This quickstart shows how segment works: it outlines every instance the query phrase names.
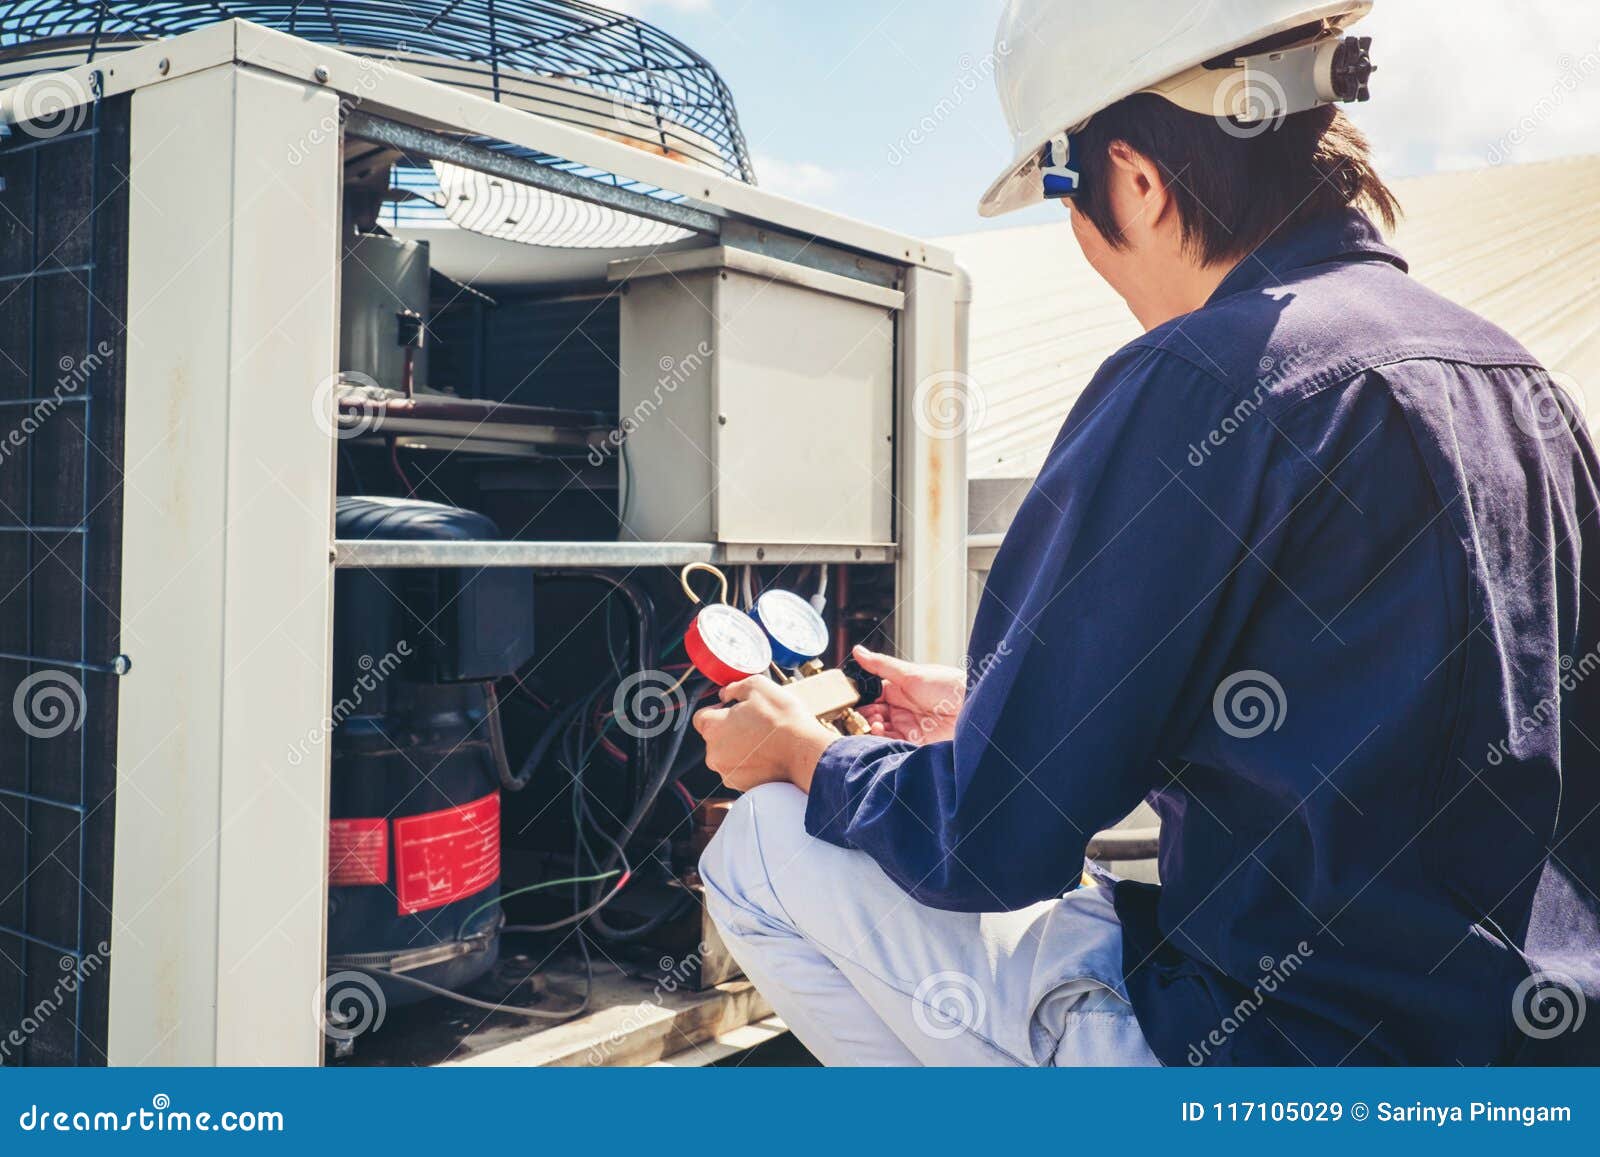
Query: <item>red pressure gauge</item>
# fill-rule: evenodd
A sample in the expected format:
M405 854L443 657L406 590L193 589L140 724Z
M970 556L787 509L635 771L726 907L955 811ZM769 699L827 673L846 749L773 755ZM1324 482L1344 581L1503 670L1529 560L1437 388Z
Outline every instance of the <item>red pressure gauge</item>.
M721 570L707 563L692 563L680 571L680 583L686 596L700 607L685 634L685 649L695 669L720 687L766 672L774 660L771 644L762 626L747 614L728 603L728 579ZM705 603L690 585L689 578L697 572L704 572L716 578L720 588L720 603Z
M769 639L759 624L745 612L724 604L709 604L700 609L685 634L685 649L694 666L715 684L724 686L765 672L773 662Z

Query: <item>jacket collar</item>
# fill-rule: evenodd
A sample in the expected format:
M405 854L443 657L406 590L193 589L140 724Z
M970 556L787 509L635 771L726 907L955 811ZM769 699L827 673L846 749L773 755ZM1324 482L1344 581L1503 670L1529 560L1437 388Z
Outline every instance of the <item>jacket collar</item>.
M1206 304L1212 304L1228 296L1278 283L1294 270L1337 261L1383 261L1408 273L1409 265L1401 254L1385 242L1379 229L1366 215L1355 209L1319 218L1294 229L1277 232L1239 263L1220 284Z

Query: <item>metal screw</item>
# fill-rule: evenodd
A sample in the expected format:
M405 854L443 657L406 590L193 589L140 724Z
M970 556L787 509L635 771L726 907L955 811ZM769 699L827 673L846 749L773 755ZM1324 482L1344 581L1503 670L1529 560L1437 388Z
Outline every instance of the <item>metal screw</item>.
M717 417L718 424L724 426L728 423L727 414L719 413Z
M324 66L319 65L314 70L313 77L319 83L327 83L330 75L328 69Z
M161 58L157 64L157 70L160 75L166 75L170 69L170 61L166 58Z
M764 560L765 556L765 552L764 548L758 546L756 554L758 561Z

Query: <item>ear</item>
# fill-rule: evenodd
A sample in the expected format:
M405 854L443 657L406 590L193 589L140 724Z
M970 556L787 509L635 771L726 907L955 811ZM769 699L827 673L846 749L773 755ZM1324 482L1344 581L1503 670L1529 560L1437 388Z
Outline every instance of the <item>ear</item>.
M1164 175L1155 163L1123 141L1113 141L1109 148L1107 156L1111 169L1112 200L1122 234L1129 242L1137 246L1146 238L1167 228L1177 208Z

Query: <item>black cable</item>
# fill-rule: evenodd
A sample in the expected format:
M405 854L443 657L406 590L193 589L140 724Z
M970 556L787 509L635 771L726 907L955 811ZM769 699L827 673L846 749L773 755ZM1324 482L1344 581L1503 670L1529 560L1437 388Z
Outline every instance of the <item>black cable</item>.
M525 762L517 776L511 775L500 716L500 705L494 681L486 681L483 685L486 701L485 725L487 729L491 754L502 788L508 792L518 792L526 788L534 768Z
M624 826L622 834L612 843L619 849L626 846L632 839L638 828L655 805L662 791L677 778L672 774L694 712L693 705L697 700L702 682L697 680L687 687L681 715L674 725L670 742L664 757L660 762L660 770L654 773L639 796L634 809ZM615 854L598 870L605 871L616 866L620 854Z
M557 581L563 580L596 582L608 586L627 601L634 617L636 634L634 649L635 670L642 672L656 670L659 666L658 636L654 603L646 592L629 578L598 570L573 569L541 572L538 576L540 580ZM651 737L643 732L635 737L634 756L629 763L630 786L637 790L641 781L648 776L651 763Z
M631 873L624 850L665 789L678 780L686 769L673 770L700 690L697 685L686 698L682 717L676 722L669 749L655 771L650 734L636 735L635 754L628 762L629 778L636 791L636 805L619 838L614 838L589 814L589 821L614 849L600 871L609 871L620 862ZM580 866L584 852L594 859L583 833L583 817L588 814L582 782L582 731L595 701L611 683L607 679L587 696L557 714L528 753L514 778L503 774L502 781L513 792L525 787L559 735L573 780L575 841L574 864ZM609 586L628 601L636 620L637 636L634 649L638 670L654 670L659 656L653 603L644 592L628 580L600 571L573 570L543 573L542 578L596 581ZM579 923L597 913L621 891L621 883L605 895L597 895L595 902L561 920L546 924L507 926L505 932L542 933ZM618 939L641 935L659 926L655 917L636 929L600 929ZM580 725L574 740L574 722Z
M519 791L526 787L557 736L563 734L570 725L574 716L589 701L584 698L559 711L540 736L521 764L516 776L501 780L510 791Z
M617 928L607 923L601 911L596 911L587 923L608 940L621 943L627 943L644 938L682 916L693 904L693 896L685 890L664 908L636 926ZM698 761L691 758L674 768L663 786L663 791L680 780Z
M685 891L661 910L640 924L624 928L616 928L607 924L601 911L595 911L588 919L587 926L593 928L608 940L623 943L635 941L655 932L685 914L693 904L693 897Z
M625 827L622 839L611 841L618 855L664 792L687 771L689 764L678 767L677 761L700 690L698 683L687 692L682 716L675 725L669 749L661 762L662 771L647 789ZM624 942L639 939L659 929L682 915L692 898L686 892L660 911L634 927L616 928L606 923L600 912L610 898L596 904L589 918L589 924L609 940ZM615 855L598 870L607 871L616 865Z
M583 834L582 819L586 819L599 835L611 846L615 853L612 859L613 864L620 861L625 869L631 872L632 867L627 858L623 846L605 830L589 808L586 791L578 798L575 819L575 825L578 835L576 855L580 853L587 855L590 863L595 864L599 863ZM596 875L601 874L597 868Z
M606 924L602 910L594 910L584 926L593 928L608 940L622 942L636 939L663 926L682 912L681 903L675 901L637 927L618 929ZM582 814L602 837L616 850L624 865L628 863L625 853L615 839L602 828L589 809L585 798L579 804ZM593 863L598 863L582 834L582 824L578 821L579 845ZM575 887L575 907L582 904L581 889Z
M584 999L583 1008L587 1008L593 989L593 964L584 930L580 927L576 931L576 935L585 970Z
M348 471L355 488L354 493L359 494L365 493L366 489L363 484L353 456L351 455L347 444L341 443L340 451L341 463Z
M573 800L572 813L574 836L573 862L576 869L582 870L585 853L592 864L598 862L589 846L584 832L583 817L586 809L584 779L587 763L583 750L584 723L590 716L594 706L610 684L606 680L570 708L577 717L578 727L567 726L562 735L562 757L572 783ZM615 896L627 881L631 867L621 846L596 823L595 829L613 845L622 864L626 872L608 894L593 908L575 911L573 915L548 924L536 925L507 925L502 932L540 934L578 923ZM582 905L582 884L574 882L573 901L575 909Z
M671 742L665 757L660 763L661 770L655 774L638 800L620 835L609 839L614 851L598 870L607 872L625 859L625 847L632 839L643 820L653 808L662 791L673 779L673 770L693 713L689 708L697 700L700 688L698 681L686 696L685 706L679 719L675 722ZM501 931L532 934L547 933L587 920L613 900L629 878L626 874L620 883L599 899L585 908L562 919L544 924L508 926Z
M496 1004L463 995L446 988L407 974L374 968L360 968L359 971L401 982L469 1006L491 1012L504 1012L533 1019L548 1020L568 1020L587 1011L592 993L592 970L586 983L583 1000L575 1009L560 1011L542 1010Z
M502 929L502 933L542 934L558 930L585 921L615 898L627 881L627 875L599 901L580 911L556 921L535 925L507 925Z

